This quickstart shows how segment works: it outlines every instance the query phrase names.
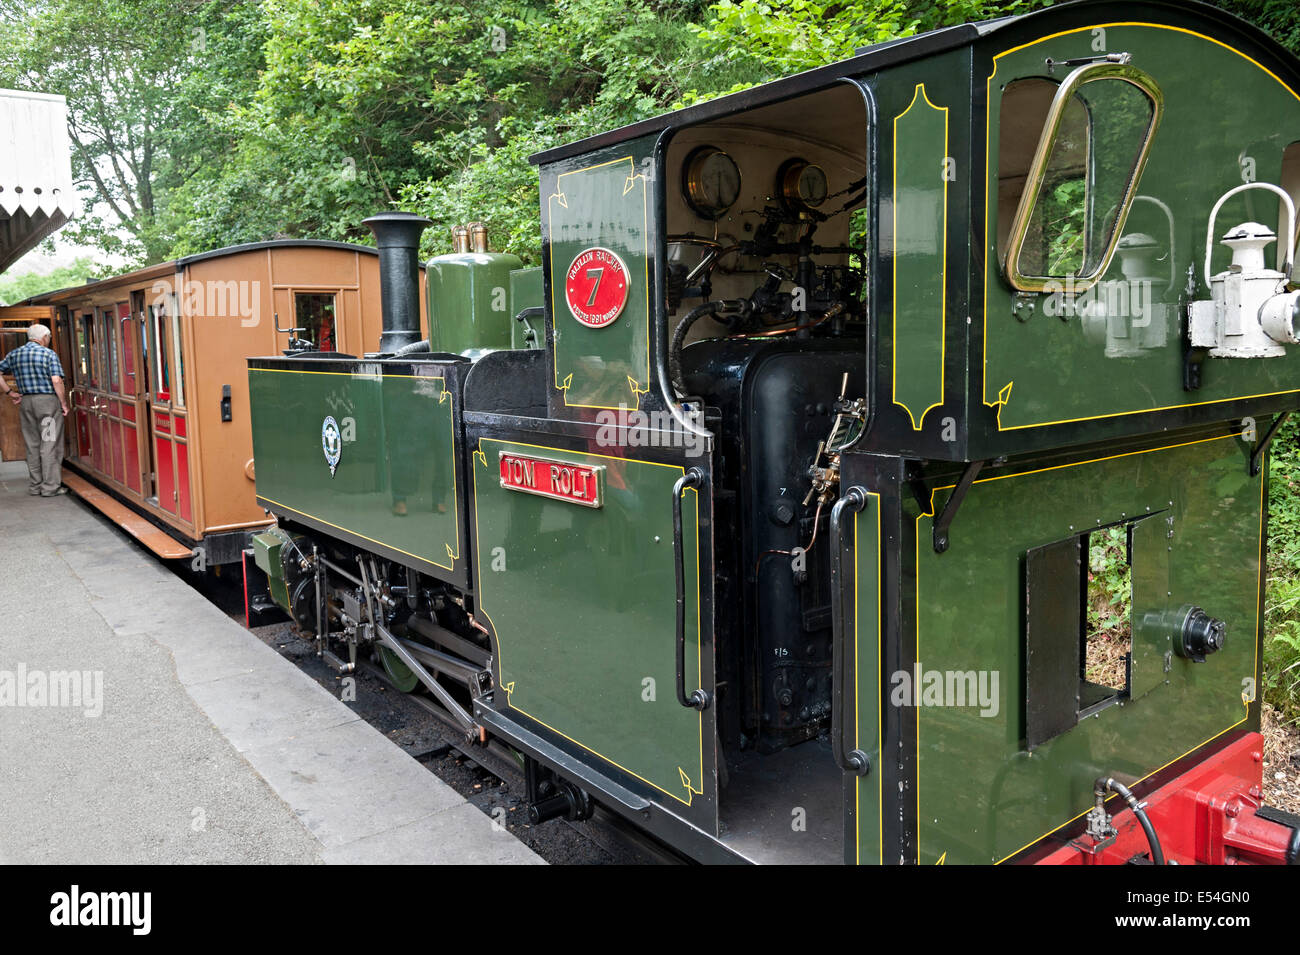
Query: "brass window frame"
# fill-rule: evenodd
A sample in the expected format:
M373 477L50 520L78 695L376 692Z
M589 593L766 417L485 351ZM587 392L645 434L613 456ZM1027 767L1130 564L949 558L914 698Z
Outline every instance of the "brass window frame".
M1070 73L1060 85L1054 98L1038 142L1008 238L1003 273L1014 289L1025 292L1044 292L1051 282L1055 286L1069 279L1075 292L1084 292L1097 283L1109 268L1120 240L1164 110L1164 96L1158 84L1149 74L1127 63L1099 62L1080 66ZM1081 87L1089 83L1108 79L1125 81L1141 90L1152 102L1152 114L1131 175L1118 207L1114 228L1104 252L1095 268L1087 274L1050 276L1025 275L1019 271L1019 260L1035 210L1042 193L1048 164L1069 104ZM1091 148L1092 132L1089 128L1089 176L1091 176ZM1090 187L1087 203L1094 202ZM1090 220L1085 227L1091 228Z

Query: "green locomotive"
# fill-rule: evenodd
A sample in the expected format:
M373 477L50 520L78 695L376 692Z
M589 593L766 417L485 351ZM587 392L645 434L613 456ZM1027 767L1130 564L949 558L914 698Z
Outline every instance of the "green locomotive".
M1300 188L1300 64L1257 30L1206 6L1153 2L1084 2L866 48L854 58L539 154L543 267L489 252L481 229L428 263L431 340L419 340L415 251L426 220L396 212L372 218L384 270L384 334L377 353L249 359L258 499L280 522L256 544L277 598L341 668L374 650L399 686L432 692L472 742L504 744L524 762L533 818L585 817L596 803L698 861L902 863L1296 862L1300 821L1260 804L1259 684L1268 441L1300 399L1300 281L1294 266ZM1121 635L1099 633L1090 562L1101 552L1125 566L1130 608Z

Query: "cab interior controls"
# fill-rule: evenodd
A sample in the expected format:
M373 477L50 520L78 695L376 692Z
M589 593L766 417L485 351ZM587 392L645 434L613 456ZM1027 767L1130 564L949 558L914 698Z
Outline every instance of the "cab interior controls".
M801 339L824 335L842 336L850 323L865 321L862 299L865 278L860 249L848 244L821 245L815 239L820 226L863 205L866 197L866 177L855 180L836 193L830 193L828 175L820 165L792 156L780 165L762 210L745 210L744 229L753 237L724 244L720 239L684 233L667 236L670 253L688 245L703 249L699 262L690 268L671 257L665 280L669 313L674 315L686 300L703 300L677 321L668 351L669 376L677 397L687 403L690 397L681 372L681 353L691 329L705 317L722 324L728 337L775 337L788 335ZM703 219L718 220L735 206L741 194L742 171L732 157L714 146L701 146L689 153L682 171L683 197L690 209ZM728 299L713 298L714 273L733 275L749 270L761 277L748 296ZM849 257L849 264L818 264L822 257ZM848 197L830 212L820 210L828 201ZM757 263L757 268L744 268L744 262Z

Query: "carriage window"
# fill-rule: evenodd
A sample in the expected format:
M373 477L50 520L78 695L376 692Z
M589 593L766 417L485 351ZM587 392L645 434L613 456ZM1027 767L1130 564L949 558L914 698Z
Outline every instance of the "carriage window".
M85 342L86 352L83 358L83 381L92 387L99 385L99 371L95 364L97 360L95 346L95 324L90 315L83 313L81 318L82 338Z
M25 331L21 331L15 330L6 330L0 331L0 359L9 353L26 342L26 338Z
M93 318L92 325L94 346L92 352L92 357L94 364L94 385L98 388L106 387L107 380L106 363L107 347L102 314L95 312Z
M78 357L79 367L78 384L84 386L92 383L91 368L91 331L89 317L83 314L77 319L78 337Z
M1006 86L1002 107L1002 136L999 146L999 248L1010 283L1019 290L1038 291L1050 280L1072 279L1080 292L1099 279L1109 265L1161 114L1161 95L1153 80L1131 66L1103 62L1078 69L1058 86L1044 79L1019 80Z
M165 305L150 305L148 309L150 317L150 338L154 360L154 379L157 399L161 401L170 401L170 354L167 315Z
M299 335L303 340L310 341L318 351L328 352L337 351L335 328L335 296L331 294L309 293L295 293L295 327L304 329Z
M104 326L109 345L108 350L108 370L109 390L115 393L119 392L119 376L120 372L119 357L119 343L115 320L112 309L105 309L103 313Z
M176 370L172 398L174 406L184 407L184 366L183 353L182 326L179 315L173 315L170 319L172 326L175 349L173 359Z
M142 393L147 396L151 391L151 361L152 355L150 334L148 328L148 321L144 309L137 312L136 322L141 351L140 360L140 366L143 377Z
M123 314L119 321L123 353L123 372L124 384L123 395L134 396L137 392L137 385L135 365L133 336L133 323L128 311L122 309Z

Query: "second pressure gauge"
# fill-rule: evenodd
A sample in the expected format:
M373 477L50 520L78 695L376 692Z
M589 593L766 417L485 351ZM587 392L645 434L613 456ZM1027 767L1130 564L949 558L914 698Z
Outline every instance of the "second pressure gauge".
M778 172L778 182L779 192L784 202L790 207L798 211L806 211L814 209L821 205L829 195L827 175L821 167L801 159L792 159L782 164Z

